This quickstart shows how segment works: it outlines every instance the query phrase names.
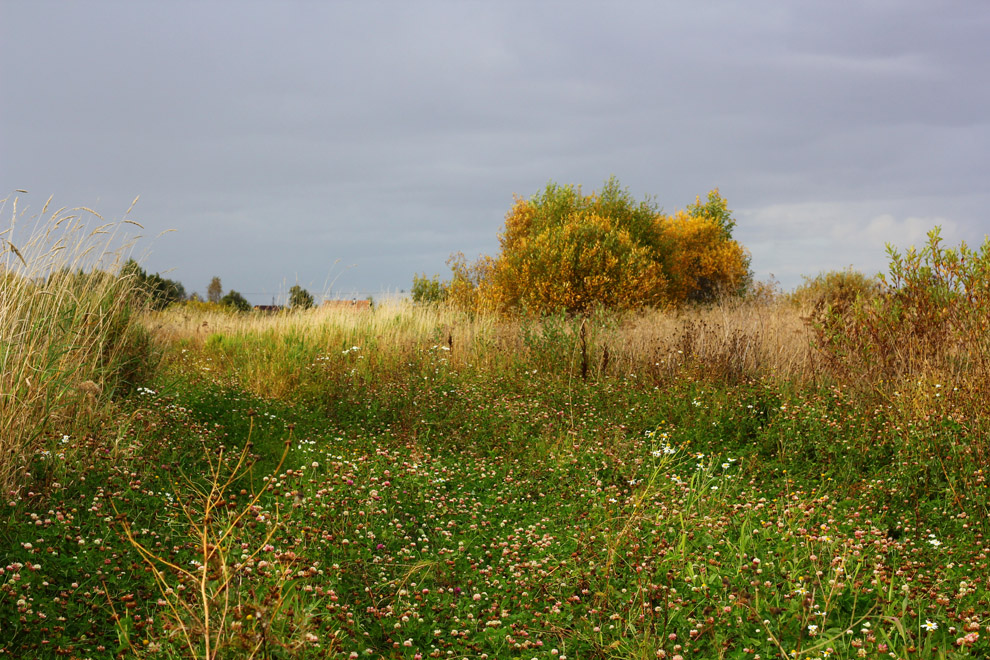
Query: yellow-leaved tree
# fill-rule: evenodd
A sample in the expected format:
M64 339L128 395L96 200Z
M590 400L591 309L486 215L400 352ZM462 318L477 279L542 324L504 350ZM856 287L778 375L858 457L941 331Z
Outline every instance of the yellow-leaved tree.
M704 204L699 198L684 211L678 211L672 216L661 216L658 221L673 247L667 258L665 271L670 279L668 298L672 304L679 305L685 302L708 302L723 294L741 293L750 282L749 253L731 237L736 223L717 189L710 192Z
M613 176L599 191L584 196L579 186L561 186L551 182L543 192L527 200L518 197L506 217L504 230L499 236L501 251L497 258L483 257L471 265L460 253L449 260L454 278L446 285L448 300L456 306L477 311L514 311L583 313L598 306L612 309L675 306L691 301L710 300L720 293L739 293L749 278L748 253L731 236L735 221L716 190L684 211L666 217L649 198L637 203Z

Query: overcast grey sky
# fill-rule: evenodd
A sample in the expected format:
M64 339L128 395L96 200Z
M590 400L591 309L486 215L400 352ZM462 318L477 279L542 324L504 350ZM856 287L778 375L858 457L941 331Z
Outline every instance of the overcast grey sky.
M680 2L403 1L305 2L65 2L0 0L0 198L22 188L19 204L37 213L51 194L57 206L90 206L108 218L121 218L135 195L141 198L131 216L148 230L139 252L147 269L165 273L202 295L213 274L256 303L266 303L297 282L315 292L351 297L409 288L414 272L446 274L449 253L492 254L514 194L530 197L552 180L596 189L612 174L638 199L650 194L669 213L718 186L738 219L736 237L751 250L756 277L775 275L787 289L823 270L852 266L873 273L885 268L884 244L921 244L928 229L939 223L948 242L981 243L990 227L990 3L923 0Z

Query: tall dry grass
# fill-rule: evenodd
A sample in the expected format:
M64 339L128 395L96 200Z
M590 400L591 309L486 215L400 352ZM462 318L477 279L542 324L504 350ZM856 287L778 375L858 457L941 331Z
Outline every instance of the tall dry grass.
M114 392L134 381L146 367L147 334L136 322L136 300L131 279L116 275L133 242L122 238L121 222L106 222L93 210L82 208L52 210L50 199L36 216L26 217L18 209L17 197L0 200L0 213L10 212L4 225L0 225L0 484L5 492L21 482L31 456L57 436L84 430L101 416Z
M802 383L815 378L817 358L812 345L812 333L799 308L778 297L757 300L731 299L715 305L685 309L679 312L649 311L629 317L620 327L616 340L606 345L612 353L618 369L632 373L648 374L661 382L689 370L706 377L730 380L749 378L765 378Z
M473 316L442 306L419 306L400 300L391 300L371 308L355 309L326 305L298 311L287 310L277 313L258 312L238 313L220 305L198 304L175 305L160 312L149 313L145 317L146 324L158 337L169 342L184 341L200 347L213 333L234 336L265 335L280 337L301 333L314 338L374 338L378 341L396 344L427 341L445 329L456 334L461 342L469 341L476 336L491 333L496 322L495 317Z
M442 308L424 308L401 302L390 302L363 311L321 306L310 310L272 314L255 312L239 313L217 306L199 304L177 305L160 312L151 312L144 316L146 327L164 344L187 351L181 357L199 356L210 363L201 365L204 375L213 380L227 380L262 397L290 398L305 380L317 387L322 380L334 379L334 367L349 370L356 369L368 376L398 375L420 361L424 351L439 345L455 349L447 355L459 364L489 365L500 358L501 352L488 350L502 331L494 317L470 317L464 313ZM173 360L180 357L180 352L172 351Z
M230 313L218 307L186 305L147 315L146 322L154 335L192 355L205 356L209 363L199 364L209 379L229 378L231 383L264 397L289 398L307 379L332 378L334 373L361 373L380 382L389 377L405 379L404 371L433 369L434 361L422 359L426 355L442 356L445 368L467 368L499 375L528 368L570 379L592 380L609 377L641 377L659 383L692 370L697 376L732 379L769 377L803 382L814 374L809 329L794 306L775 300L732 302L674 313L659 311L617 314L603 313L581 318L559 316L530 319L466 314L444 306L419 306L399 300L364 311L321 308L273 315Z

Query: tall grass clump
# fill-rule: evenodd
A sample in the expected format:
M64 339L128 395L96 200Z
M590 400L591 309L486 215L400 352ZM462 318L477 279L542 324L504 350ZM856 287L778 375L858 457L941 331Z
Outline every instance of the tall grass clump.
M148 333L136 323L139 303L132 278L119 276L122 255L132 244L118 240L119 223L106 223L98 213L86 208L50 210L50 199L36 217L25 219L18 214L17 198L10 200L10 215L0 233L0 483L6 491L14 487L26 473L30 455L42 450L56 435L78 431L99 418L114 395L135 385L147 367ZM1 201L0 210L6 209L9 200Z

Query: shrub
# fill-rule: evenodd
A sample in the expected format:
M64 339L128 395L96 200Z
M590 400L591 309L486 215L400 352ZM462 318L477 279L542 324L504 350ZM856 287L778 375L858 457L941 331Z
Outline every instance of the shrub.
M649 199L637 203L612 177L599 192L583 195L580 187L549 184L543 192L528 200L517 198L507 217L500 238L501 251L497 258L483 257L471 265L459 254L449 261L454 275L448 289L449 298L457 306L480 310L586 313L595 308L624 309L678 305L691 301L711 301L719 292L739 293L748 281L748 255L730 235L735 222L717 191L710 192L708 199L672 216L663 215Z
M482 256L472 263L468 263L463 253L454 253L447 262L452 272L452 280L446 285L447 295L447 300L455 307L462 310L475 311L491 311L498 298L493 290L492 276L495 260L488 256Z
M191 298L181 303L170 307L168 311L177 310L189 314L202 314L214 312L218 312L222 313L230 310L219 302L214 303L195 298Z
M870 297L859 295L844 315L836 304L831 307L818 327L818 343L829 362L838 369L868 377L874 382L880 379L896 383L905 377L929 376L959 383L971 381L985 385L990 379L990 238L976 252L963 243L957 248L943 248L940 230L937 226L928 235L928 242L921 250L911 248L903 254L888 245L889 273L879 277L883 293Z
M439 275L436 275L431 278L418 274L413 276L413 282L411 290L411 297L413 302L417 304L438 304L444 302L447 298L448 293L446 284L440 281Z
M666 217L661 221L662 229L672 247L665 260L665 271L669 280L667 299L676 306L688 302L711 302L721 295L743 294L751 278L749 270L749 256L739 244L727 236L727 228L716 219L688 212L678 212L672 217Z
M835 270L821 273L813 278L805 277L804 282L790 296L792 302L801 308L811 323L822 323L830 318L838 320L845 319L849 314L858 300L869 300L878 295L881 289L881 281L876 277L870 277L851 268L843 270Z

